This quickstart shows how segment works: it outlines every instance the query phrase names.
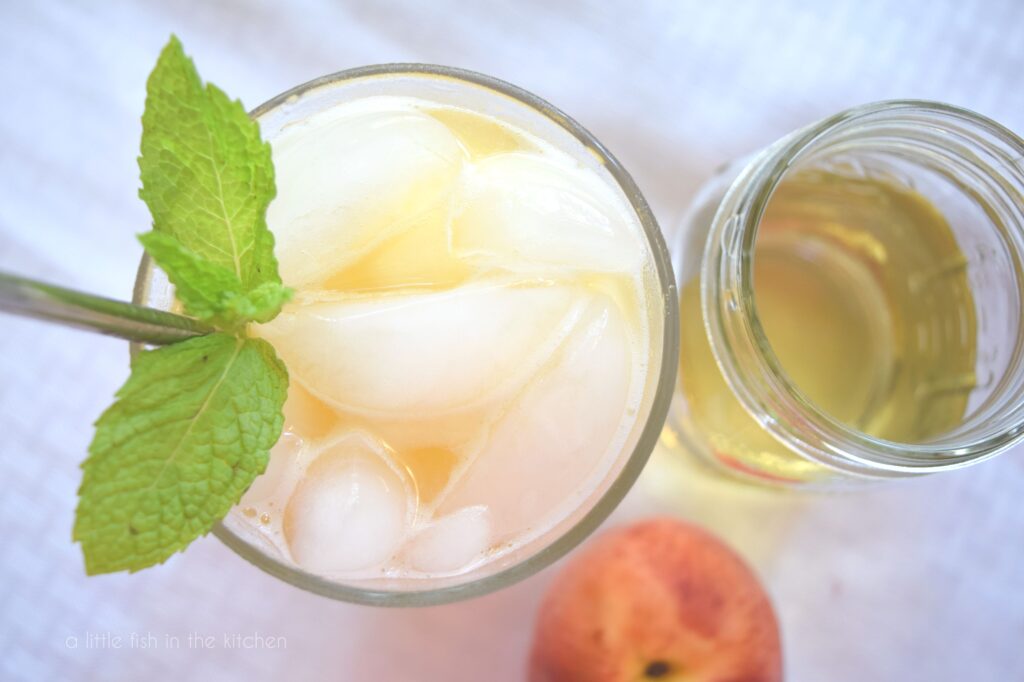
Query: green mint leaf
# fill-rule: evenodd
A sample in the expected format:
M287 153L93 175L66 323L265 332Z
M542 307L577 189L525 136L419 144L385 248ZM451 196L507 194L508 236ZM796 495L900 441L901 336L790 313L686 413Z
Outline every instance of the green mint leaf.
M271 152L241 105L210 84L205 85L173 35L148 81L140 166L143 186L139 193L151 210L154 230L139 237L148 253L167 274L187 312L222 331L139 354L133 362L131 376L118 392L116 402L99 418L83 471L73 537L82 545L88 574L138 570L161 562L213 527L266 467L269 451L280 436L289 374L267 342L245 337L245 324L272 320L292 294L281 282L264 213L275 192Z
M270 146L261 140L258 124L250 118L241 104L210 83L204 86L191 60L184 53L180 42L172 35L148 81L139 164L143 183L139 195L149 205L155 231L175 237L185 248L200 257L235 274L246 292L268 282L280 283L272 236L265 222L266 208L276 192Z
M176 296L189 314L223 329L234 330L251 321L264 322L274 318L293 293L278 282L266 282L247 292L235 273L222 266L202 258L187 248L175 237L161 232L151 231L137 237L159 267L165 271L174 287Z
M73 536L82 546L89 575L125 570L134 571L160 563L206 532L224 515L265 468L269 452L283 429L282 411L288 383L287 372L270 345L260 339L244 339L219 332L139 354L133 362L131 376L117 393L117 401L101 416L85 462Z
M258 286L242 297L230 298L227 303L228 309L234 311L238 317L261 323L268 322L277 316L284 304L290 301L295 291L276 282L267 282Z

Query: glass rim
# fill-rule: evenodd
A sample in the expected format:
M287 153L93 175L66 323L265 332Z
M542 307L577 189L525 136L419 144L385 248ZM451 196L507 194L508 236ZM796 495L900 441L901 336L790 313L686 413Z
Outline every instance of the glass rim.
M892 116L890 124L915 111L968 125L972 132L981 132L1016 152L1014 157L987 140L976 140L1018 174L1024 185L1024 174L1014 159L1024 157L1024 140L1004 126L980 114L958 106L927 100L902 99L874 102L847 109L787 135L755 157L741 173L723 199L707 241L701 273L701 302L705 323L717 364L744 406L775 439L826 466L856 476L897 477L957 469L994 457L1024 438L1024 424L1018 423L989 437L966 441L953 447L945 443L906 443L874 437L838 420L814 405L786 375L769 343L757 313L753 292L754 248L759 226L772 194L795 163L825 137L877 116ZM779 412L768 407L771 402L798 416L802 428L793 428L770 415ZM770 379L753 388L743 374L761 369ZM751 350L751 358L741 371L735 347ZM725 300L726 283L737 285L741 295ZM729 256L740 254L731 265ZM942 461L925 458L942 455Z
M674 392L679 352L678 294L667 246L653 213L632 177L612 154L583 126L544 99L508 82L470 70L424 63L386 63L341 70L300 84L268 100L250 111L250 117L256 119L293 99L318 89L362 79L408 75L446 78L487 89L523 104L554 122L596 156L623 193L640 222L653 264L664 314L660 366L650 407L635 447L608 487L587 512L562 534L521 561L483 577L435 588L404 590L373 589L337 582L281 561L259 550L218 521L211 532L237 554L265 572L304 590L346 602L377 606L430 606L480 596L513 584L545 568L572 550L594 531L618 505L636 481L658 442ZM132 301L144 305L148 298L154 264L145 251L138 267ZM133 342L129 348L133 356L142 347Z

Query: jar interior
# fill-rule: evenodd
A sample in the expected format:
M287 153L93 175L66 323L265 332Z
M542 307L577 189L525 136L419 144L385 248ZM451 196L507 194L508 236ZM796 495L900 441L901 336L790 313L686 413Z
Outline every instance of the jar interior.
M1022 268L1020 169L1002 145L957 120L945 120L940 128L927 120L875 123L868 121L811 143L780 176L762 215L747 266L755 333L770 351L768 357L807 406L866 436L893 444L947 447L957 455L965 442L997 438L1021 420Z

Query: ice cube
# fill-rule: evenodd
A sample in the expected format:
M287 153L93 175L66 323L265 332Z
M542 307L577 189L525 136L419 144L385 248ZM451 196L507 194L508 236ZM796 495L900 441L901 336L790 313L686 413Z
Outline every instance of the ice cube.
M426 417L467 410L503 397L524 384L570 332L582 312L587 295L582 289L553 285L524 286L496 282L470 285L440 293L378 296L296 306L258 331L274 345L292 376L317 397L336 408L368 415Z
M572 270L634 272L640 268L644 246L628 206L612 193L611 188L590 170L535 153L513 152L490 157L474 165L467 165L455 194L450 240L454 254L483 266L520 271L543 271L555 266Z
M280 491L292 484L293 475L292 470L299 460L304 444L303 438L296 433L286 429L270 452L269 460L264 473L257 477L243 496L240 503L242 507L253 507L262 508L276 497Z
M323 437L338 424L338 416L328 407L311 395L296 383L292 382L288 389L287 399L283 408L284 416L283 432L270 452L268 463L264 473L257 477L243 496L240 506L253 508L265 512L270 502L281 510L307 463L309 456L306 446L308 442Z
M468 567L478 559L484 556L490 542L490 522L488 510L481 505L459 510L428 525L411 538L403 553L405 564L412 570L430 574L437 573L450 573Z
M517 399L515 404L495 426L490 437L460 480L453 483L451 491L439 506L438 513L445 514L468 506L487 505L493 520L495 541L504 541L513 535L554 522L577 506L629 432L627 411L634 366L626 326L620 311L610 299L601 296L593 301L571 338L567 340L555 365L535 379Z
M401 546L413 511L409 488L394 469L387 464L386 455L371 436L358 432L349 432L320 451L308 466L287 504L284 517L284 534L293 559L300 567L319 573L337 573L375 567L391 558Z
M273 153L278 195L268 208L268 224L274 235L282 279L290 286L306 287L324 280L377 245L402 230L440 202L447 202L466 155L456 138L438 120L412 108L375 110L364 103L359 107L341 107L314 118L284 135L274 144Z
M266 552L284 559L286 551L282 525L282 517L286 502L301 474L309 448L301 437L287 427L271 451L266 471L257 477L238 503L224 520L225 524L237 535Z

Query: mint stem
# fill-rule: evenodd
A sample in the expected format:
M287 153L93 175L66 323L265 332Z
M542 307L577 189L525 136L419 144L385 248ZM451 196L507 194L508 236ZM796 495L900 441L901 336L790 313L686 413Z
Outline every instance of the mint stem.
M5 273L0 272L0 311L64 324L130 340L157 345L165 345L214 332L213 328L192 318L146 307L93 295Z

